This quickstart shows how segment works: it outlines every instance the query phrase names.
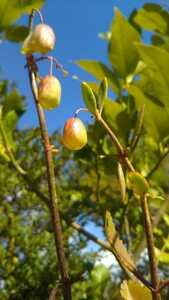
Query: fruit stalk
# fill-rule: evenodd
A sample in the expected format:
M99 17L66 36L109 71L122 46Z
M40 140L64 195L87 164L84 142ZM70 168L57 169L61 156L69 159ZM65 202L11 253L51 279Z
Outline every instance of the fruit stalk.
M152 224L151 220L150 215L149 209L147 201L147 195L148 194L144 193L141 200L143 213L144 221L144 225L147 242L147 246L150 263L150 269L152 285L154 291L152 291L152 299L155 300L160 300L160 296L158 292L155 291L158 289L158 285L157 266L155 254L155 250L153 233Z

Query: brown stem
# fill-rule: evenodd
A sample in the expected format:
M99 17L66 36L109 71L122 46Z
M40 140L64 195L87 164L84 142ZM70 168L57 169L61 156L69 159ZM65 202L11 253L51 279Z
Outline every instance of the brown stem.
M153 218L153 228L157 227L162 218L164 214L169 208L169 199L167 198L162 205ZM135 253L134 256L134 260L135 262L139 259L140 255L144 250L146 246L146 240L144 232L143 234L140 240L141 240L140 244L138 246L135 250L134 253Z
M144 220L145 227L145 231L147 242L148 253L150 262L150 270L151 276L152 286L155 291L152 291L152 294L153 300L159 300L159 295L156 291L158 287L157 265L156 263L155 250L153 232L151 220L150 213L147 201L147 195L148 194L144 193L141 200L142 207Z
M97 152L95 158L96 164L95 162L96 176L96 195L97 203L101 202L100 201L100 180L101 178L99 170L99 157Z
M40 126L43 145L46 159L47 173L48 186L49 194L49 200L51 215L54 231L56 251L58 258L58 262L63 284L63 290L64 300L71 300L71 286L69 278L68 271L64 249L63 242L63 238L60 220L58 205L58 197L56 191L54 168L52 154L52 148L50 144L49 136L44 113L38 101L36 81L34 72L32 70L31 65L29 65L29 58L28 56L27 61L29 73L29 78L30 84L34 98Z
M130 171L134 172L135 170L129 159L125 150L121 144L120 143L118 139L106 122L104 120L100 114L99 111L96 111L95 115L96 119L100 124L107 132L111 138L113 143L116 147L118 152L119 153L122 160L127 166Z
M131 250L131 238L130 229L129 222L127 216L124 216L124 228L127 241L127 247L129 254Z
M158 288L157 289L158 292L162 290L164 288L168 286L169 286L169 279L167 279L165 280L160 283Z
M57 300L58 299L57 295L58 297L60 293L60 289L55 287L51 290L48 300Z

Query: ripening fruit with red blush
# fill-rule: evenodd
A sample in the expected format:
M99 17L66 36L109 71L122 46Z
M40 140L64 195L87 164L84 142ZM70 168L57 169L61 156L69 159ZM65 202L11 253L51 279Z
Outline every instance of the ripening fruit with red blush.
M71 118L66 121L64 128L63 136L63 140L62 140L65 147L71 150L79 150L84 147L87 143L87 134L85 126L79 118Z
M49 110L53 109L59 106L61 98L61 85L58 79L52 75L48 75L43 78L40 81L38 88L38 100L41 105L44 109Z
M38 24L35 28L27 37L24 41L23 44L21 51L22 53L28 55L26 54L38 53L45 54L54 49L56 38L55 39L55 34L52 28L46 24Z

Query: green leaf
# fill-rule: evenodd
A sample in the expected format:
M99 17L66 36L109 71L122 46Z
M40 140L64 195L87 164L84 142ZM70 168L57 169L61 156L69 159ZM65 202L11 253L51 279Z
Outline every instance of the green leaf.
M40 9L42 6L44 2L44 0L26 0L22 1L18 0L14 0L10 1L6 0L1 0L0 3L0 32L4 30L7 26L8 27L18 19L20 18L22 14L26 13L30 13L33 8Z
M107 137L106 135L103 139L102 148L103 152L107 155L111 154L110 153L110 148Z
M166 34L168 24L167 19L167 17L169 22L169 17L168 13L164 11L164 10L160 5L154 4L145 5L145 6L139 10L134 18L134 21L141 27L147 30L152 31L158 32L162 34Z
M27 37L28 33L28 27L22 26L18 26L14 25L16 26L11 26L6 28L5 33L5 35L6 39L7 39L13 42L20 42L22 41Z
M98 103L98 109L101 110L103 109L104 104L106 97L107 99L108 93L108 82L106 76L101 82L99 87L98 96L97 105Z
M129 115L125 106L119 103L113 101L109 99L106 99L105 102L103 112L103 117L109 125L114 132L121 138L122 138L124 142L127 140L129 132L131 128L132 124L131 119Z
M150 81L151 81L153 90L160 102L162 102L165 106L169 114L169 100L168 102L169 96L169 71L168 73L169 67L169 53L163 49L155 46L150 46L139 44L137 44L137 48L142 58L146 64L147 66L146 70L144 71L147 76L148 76Z
M143 124L145 129L154 139L158 141L165 137L167 134L168 136L169 128L169 123L168 121L169 115L166 110L164 106L159 103L155 102L148 97L146 97L144 93L137 87L133 85L131 85L127 87L128 92L134 97L135 104L138 111L142 108L143 104L145 106L144 113L144 117Z
M169 226L169 215L168 214L164 214L163 218L167 226Z
M24 101L25 98L19 94L18 90L15 87L10 93L6 95L5 100L2 104L3 104L3 114L5 114L10 111L12 110L16 111L17 115L20 116L24 113L26 109Z
M12 150L16 150L16 145L13 139L13 134L16 129L16 126L19 118L23 113L25 110L24 97L21 96L18 91L15 87L11 86L10 88L9 86L9 93L8 91L8 87L6 87L5 94L6 95L2 95L0 103L1 103L0 108L0 119L2 131L3 131L6 137L9 146ZM4 145L3 144L3 142L2 133L1 135L0 144Z
M92 90L96 96L98 95L99 87L99 85L95 82L86 82L88 85Z
M86 105L86 106L91 113L95 114L97 108L96 103L96 98L92 90L86 82L82 82L81 87L82 91L83 99Z
M133 192L139 195L141 195L146 192L148 191L149 187L149 185L147 181L140 173L136 172L129 172L128 175L128 188L132 190L133 190Z
M105 229L107 238L114 251L114 254L119 262L126 268L131 271L132 270L135 268L134 263L131 258L125 247L123 243L120 239L113 223L113 221L111 215L109 211L106 211L105 220Z
M102 63L97 61L87 60L79 60L75 62L83 69L94 76L97 80L102 80L106 77L110 86L114 92L119 93L119 84L116 76L107 66Z
M134 20L135 17L137 13L137 9L133 9L135 10L132 10L128 18L128 20L130 23L139 33L141 36L141 32L142 33L140 28L136 23Z
M168 52L169 52L169 36L163 36L158 34L154 34L151 38L152 44L161 48L162 48Z
M146 67L146 64L141 60L139 60L137 64L135 69L132 74L129 74L126 78L126 82L127 84L131 84L134 80L137 75L143 72L143 71Z
M123 16L120 12L120 11L116 9L115 13L115 17L112 24L112 30L111 28L112 33L109 45L108 53L109 57L109 59L113 67L118 71L120 75L124 78L129 74L133 72L136 66L139 57L134 45L134 42L139 42L140 40L140 36L138 32Z
M127 280L129 281L124 280L121 285L120 290L121 295L124 300L142 300L140 299L148 300L152 300L152 298L151 291L145 286L140 283L140 282L132 280Z
M164 251L162 251L157 248L156 247L156 252L158 259L158 261L162 263L167 264L169 263L169 253Z
M8 144L14 151L15 149L15 142L13 140L13 133L15 129L16 131L16 125L18 120L18 116L16 112L17 111L10 111L4 115L1 121L3 125L4 130L8 140Z

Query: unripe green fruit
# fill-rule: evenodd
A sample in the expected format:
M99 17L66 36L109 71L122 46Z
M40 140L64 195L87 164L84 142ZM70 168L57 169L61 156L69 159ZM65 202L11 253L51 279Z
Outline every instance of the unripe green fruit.
M63 143L65 146L66 147L71 150L79 150L84 147L87 143L87 134L85 126L79 118L71 118L69 119L68 119L66 123L65 122L63 137Z
M14 256L12 259L12 263L15 265L16 265L20 262L19 261L18 257Z
M61 86L59 80L55 77L51 75L48 75L41 79L38 88L38 100L41 105L44 109L49 110L53 109L59 106L61 98Z
M27 37L23 43L23 45L21 51L23 54L27 54L38 53L44 54L54 49L55 43L56 37L55 39L55 34L52 28L46 24L38 24L35 28Z

